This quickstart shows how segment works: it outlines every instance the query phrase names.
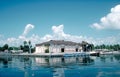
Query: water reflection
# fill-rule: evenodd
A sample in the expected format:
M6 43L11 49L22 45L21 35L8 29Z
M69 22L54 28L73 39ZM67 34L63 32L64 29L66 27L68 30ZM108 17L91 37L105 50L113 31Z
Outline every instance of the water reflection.
M12 57L10 56L0 56L0 64L4 65L3 66L3 68L8 68L8 62L11 61L12 61Z
M103 55L95 59L94 57L94 59L91 57L49 57L51 58L47 57L48 58L40 57L30 57L24 56L26 57L21 56L13 57L0 57L0 67L3 68L15 68L21 72L24 72L22 73L24 77L45 77L49 75L49 77L67 77L65 76L66 74L66 70L73 70L83 67L90 66L88 67L93 67L93 64L94 66L96 62L94 61L100 60L97 62L104 64L106 63L108 65L107 63L118 62L120 63L120 56L118 55ZM13 71L13 72L14 73L16 70ZM10 74L9 72L8 74Z
M64 72L64 70L70 66L76 65L80 66L78 65L90 65L94 63L94 60L89 57L54 57L50 58L38 57L26 57L28 56L24 57L23 56L19 57L9 57L5 56L7 57L0 57L0 64L3 64L4 69L5 68L9 68L11 67L16 68L24 72L24 77L31 77L35 76L34 71L36 70L40 70L42 68L51 69L52 76L55 77L65 77ZM12 64L9 63L11 62Z
M59 58L61 57L57 58L53 57L54 58L38 58L40 57L36 58L35 59L36 64L42 66L43 67L52 68L53 77L65 77L64 70L70 66L74 66L79 65L77 66L82 65L90 65L94 63L94 60L89 57L69 57L63 58L65 57Z
M120 62L120 55L101 55L100 58L101 62L105 63L109 61L112 62L116 62L114 61Z
M32 59L31 61L32 58L25 56L27 57L16 57L21 61L19 62L24 63L20 65L23 65L19 67L23 67L21 68L23 69L19 68L24 71L24 77L31 77L33 75L29 72L33 71L31 70L32 66Z
M120 62L120 55L114 55L114 58Z
M68 57L64 58L64 57L59 58L61 57L55 58L56 57L50 58L42 58L39 57L35 58L36 65L37 64L41 66L51 66L49 67L54 66L52 67L61 66L66 66L79 64L80 65L89 65L94 63L94 60L89 57Z

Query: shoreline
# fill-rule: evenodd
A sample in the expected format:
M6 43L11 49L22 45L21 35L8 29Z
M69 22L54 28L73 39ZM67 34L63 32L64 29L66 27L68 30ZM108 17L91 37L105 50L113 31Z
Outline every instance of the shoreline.
M77 53L73 52L75 53L33 53L29 54L31 53L26 53L16 54L12 54L12 56L23 56L36 57L71 57L84 56L89 56L89 54L88 53L84 53L78 52L80 53L76 52Z
M3 53L5 52L0 53L0 56L22 56L35 57L83 57L94 56L107 55L117 55L118 54L119 56L120 52L119 51L105 52L98 52L92 51L90 52L76 52L62 53Z

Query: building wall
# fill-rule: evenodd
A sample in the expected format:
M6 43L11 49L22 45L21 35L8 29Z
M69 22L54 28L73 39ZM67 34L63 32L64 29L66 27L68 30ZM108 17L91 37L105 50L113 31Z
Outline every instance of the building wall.
M61 53L61 50L63 47L64 51L65 52L76 52L76 47L78 50L78 52L81 52L82 48L81 46L73 46L65 45L67 46L63 45L50 45L49 48L49 53ZM43 45L44 46L36 46L36 52L34 53L45 53L45 50L49 47L47 47Z
M35 51L36 49L35 53L45 53L45 50L48 48L45 46L36 46Z
M50 45L49 50L50 52L55 53L60 53L61 51L61 45Z

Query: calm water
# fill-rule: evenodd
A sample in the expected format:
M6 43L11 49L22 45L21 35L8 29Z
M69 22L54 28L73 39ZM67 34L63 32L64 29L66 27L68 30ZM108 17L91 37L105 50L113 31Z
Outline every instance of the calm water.
M55 58L50 58L32 57L0 57L0 77L120 77L120 55L106 55L108 56L103 55L105 56L95 57L86 57L88 58L82 57L77 57Z

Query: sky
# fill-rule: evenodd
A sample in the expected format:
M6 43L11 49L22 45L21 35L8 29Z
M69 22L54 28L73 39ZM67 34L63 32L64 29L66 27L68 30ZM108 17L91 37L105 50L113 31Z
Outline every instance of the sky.
M25 41L31 41L33 45L46 41L53 40L64 40L77 42L86 41L90 43L92 43L96 45L103 44L120 44L120 0L0 0L0 46L2 46L7 43L8 44L12 46L18 46L24 43L22 42Z

